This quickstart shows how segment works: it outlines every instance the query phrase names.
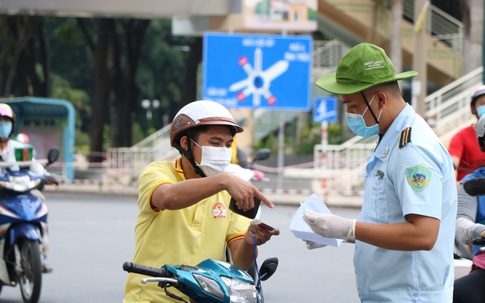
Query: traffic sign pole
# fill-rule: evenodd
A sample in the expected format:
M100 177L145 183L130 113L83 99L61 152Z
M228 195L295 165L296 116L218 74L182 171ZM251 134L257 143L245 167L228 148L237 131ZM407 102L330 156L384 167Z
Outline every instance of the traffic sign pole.
M328 141L328 121L325 120L321 122L321 143L322 147L321 158L321 185L323 192L323 194L326 198L327 190L327 163Z

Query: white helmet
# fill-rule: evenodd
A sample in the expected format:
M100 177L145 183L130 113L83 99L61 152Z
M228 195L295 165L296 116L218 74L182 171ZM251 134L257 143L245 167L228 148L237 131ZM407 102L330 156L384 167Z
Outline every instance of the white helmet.
M482 115L477 124L476 129L477 138L480 148L482 152L485 152L485 115Z
M234 129L233 134L235 134L243 131L243 129L238 125L229 111L229 110L222 105L216 102L207 100L201 100L192 102L184 106L175 116L171 125L170 136L171 145L178 144L178 140L183 132L189 129L205 125L223 125L232 126Z

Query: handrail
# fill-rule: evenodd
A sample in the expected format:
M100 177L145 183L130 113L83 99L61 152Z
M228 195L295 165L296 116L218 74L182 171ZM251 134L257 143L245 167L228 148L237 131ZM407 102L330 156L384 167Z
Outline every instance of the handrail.
M153 143L159 141L160 137L169 138L170 128L170 124L168 124L161 129L157 131L149 136L145 138L133 146L134 147L141 147L154 145Z
M437 39L449 45L454 52L458 53L462 53L463 28L463 24L458 20L437 7L430 5L427 14L426 30ZM414 23L414 8L415 0L403 0L403 14L404 18L409 20Z

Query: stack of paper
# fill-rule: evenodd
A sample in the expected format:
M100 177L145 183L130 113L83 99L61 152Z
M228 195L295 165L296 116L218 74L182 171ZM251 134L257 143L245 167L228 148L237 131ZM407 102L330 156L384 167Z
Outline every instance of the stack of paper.
M293 216L290 226L290 229L296 237L305 240L323 244L333 246L338 248L343 241L344 240L332 238L326 238L319 235L313 232L309 225L303 220L303 213L307 210L311 210L317 213L322 213L331 214L331 212L325 204L313 193L305 202L301 203L301 205L298 209Z

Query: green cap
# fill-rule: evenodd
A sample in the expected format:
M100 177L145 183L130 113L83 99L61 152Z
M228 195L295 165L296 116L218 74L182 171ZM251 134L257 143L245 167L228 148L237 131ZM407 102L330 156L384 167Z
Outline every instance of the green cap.
M375 45L367 43L360 43L354 47L342 58L337 67L336 72L325 75L316 81L316 85L324 90L337 95L343 95L356 93L378 84L386 83L413 77L417 75L417 71L409 71L398 74L395 74L394 65L388 57L383 49Z

